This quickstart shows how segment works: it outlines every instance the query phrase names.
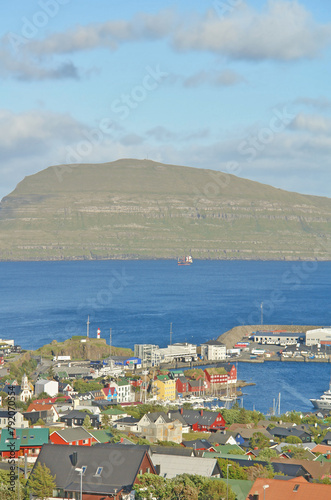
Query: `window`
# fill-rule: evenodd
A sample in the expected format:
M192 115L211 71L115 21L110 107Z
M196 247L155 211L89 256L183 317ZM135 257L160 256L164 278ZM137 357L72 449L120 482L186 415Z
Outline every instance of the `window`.
M96 472L95 475L96 476L100 476L102 472L103 468L104 467L98 467Z

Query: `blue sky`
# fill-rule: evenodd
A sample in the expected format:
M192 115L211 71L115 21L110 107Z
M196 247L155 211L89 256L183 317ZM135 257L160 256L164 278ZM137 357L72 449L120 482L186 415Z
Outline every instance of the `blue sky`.
M1 99L0 110L0 198L12 191L23 178L51 165L80 162L85 163L112 161L122 157L147 158L168 163L220 170L288 190L330 197L331 173L331 6L327 0L269 0L158 1L68 0L17 0L6 4L1 17L0 54Z

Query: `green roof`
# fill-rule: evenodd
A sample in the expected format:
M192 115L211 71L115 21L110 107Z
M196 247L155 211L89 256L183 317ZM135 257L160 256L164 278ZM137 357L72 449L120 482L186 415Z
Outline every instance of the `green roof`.
M217 443L213 443L216 447L217 453L226 454L233 452L233 450L240 450L244 453L241 447L236 444L232 445L233 444L217 445ZM239 455L237 456L241 456L243 455Z
M118 386L128 385L129 384L129 380L127 378L123 378L123 379L116 380L118 381L116 382Z
M229 486L235 494L236 496L236 500L246 500L251 489L254 483L253 481L244 480L230 479L228 481ZM219 479L225 482L227 482L226 478L221 478Z
M246 455L231 454L214 452L204 452L203 455L204 458L221 458L230 460L231 459L236 459L240 458L240 460L251 460L251 457L250 457Z
M126 413L122 410L117 408L109 408L103 411L102 410L102 414L107 415L121 415Z
M169 380L169 379L168 375L159 375L158 374L157 379L161 381L165 381Z
M15 451L19 450L22 446L41 446L46 443L48 443L49 437L49 428L33 428L15 429L17 438L13 440L13 434L12 430L5 428L1 431L0 447L0 451L9 451L9 447L14 441L15 445Z
M90 434L91 434L101 443L108 443L113 436L109 431L105 430L95 430L91 429L93 430L89 430Z

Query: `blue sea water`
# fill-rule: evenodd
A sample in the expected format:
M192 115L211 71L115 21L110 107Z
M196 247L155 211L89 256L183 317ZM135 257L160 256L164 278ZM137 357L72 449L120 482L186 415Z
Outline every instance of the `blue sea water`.
M111 327L113 345L133 347L134 343L155 343L164 347L169 341L170 322L173 330L172 341L202 342L218 336L233 327L242 324L259 324L261 320L261 302L263 302L263 323L268 324L307 324L328 326L331 322L331 262L199 261L190 266L179 266L173 261L77 261L71 262L0 262L0 300L1 307L0 338L15 338L15 343L29 349L36 348L55 339L61 341L75 334L86 334L86 318L90 315L90 336L96 336L97 327L108 340ZM305 409L311 408L307 397L315 397L328 387L330 370L327 364L291 364L266 363L262 365L240 364L239 371L240 378L258 382L258 386L247 388L243 405L259 408L258 399L266 412L280 392L288 392L288 401L283 394L281 405L284 411L292 404ZM299 390L296 398L293 390Z

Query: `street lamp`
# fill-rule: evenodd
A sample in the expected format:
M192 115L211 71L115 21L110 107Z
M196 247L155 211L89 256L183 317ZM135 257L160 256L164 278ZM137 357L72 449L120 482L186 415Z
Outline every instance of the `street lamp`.
M264 500L265 500L265 490L270 487L268 486L270 485L263 485L264 495Z
M228 473L229 467L230 467L233 465L228 463L227 466L227 481L226 496L227 500L228 500Z
M82 477L84 472L83 468L75 468L75 471L79 473L80 475L80 500L82 500Z

